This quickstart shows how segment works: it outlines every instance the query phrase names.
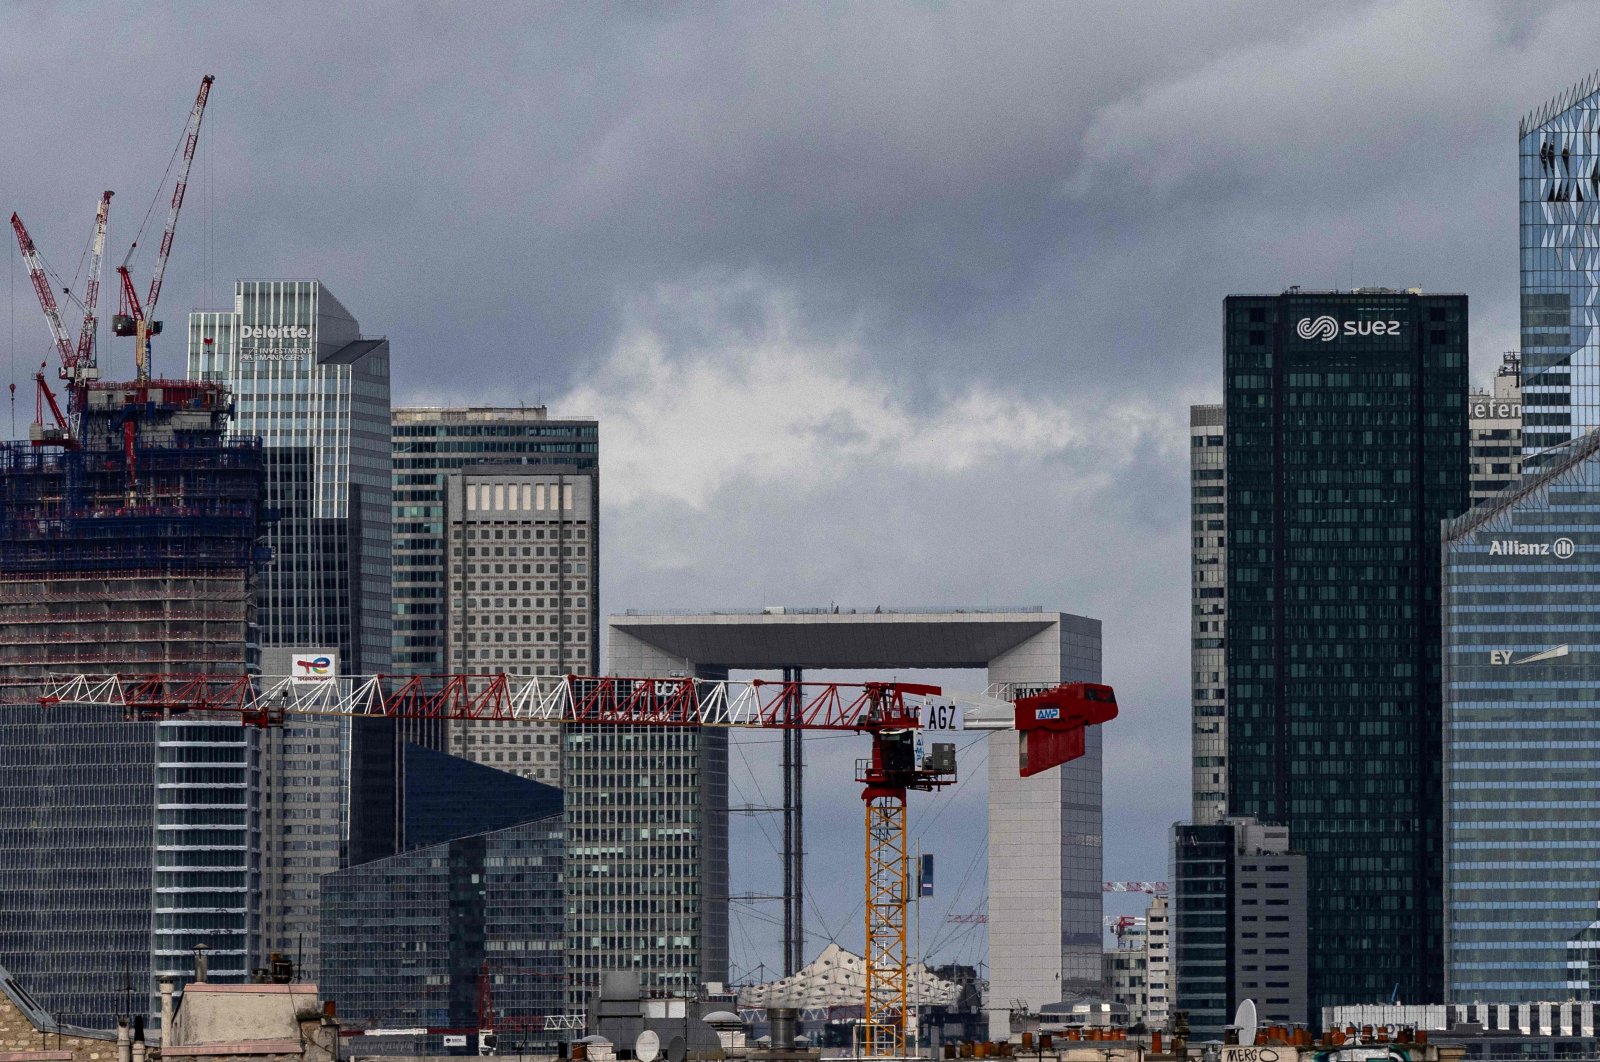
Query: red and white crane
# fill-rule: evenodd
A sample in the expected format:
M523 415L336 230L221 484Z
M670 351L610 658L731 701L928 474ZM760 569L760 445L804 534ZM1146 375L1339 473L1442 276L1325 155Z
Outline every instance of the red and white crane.
M29 435L34 445L59 445L74 449L79 443L72 418L80 415L85 404L83 390L88 381L97 377L94 344L96 318L93 312L98 298L100 270L112 191L105 191L99 199L92 245L87 289L83 300L84 316L76 347L70 339L40 254L19 215L13 212L11 224L29 276L47 323L60 362L58 374L67 384L68 412L64 415L45 379L44 366L35 374L36 394L36 414ZM51 414L51 422L46 424L44 414L47 406Z
M892 682L808 683L784 680L705 681L689 677L605 677L513 678L503 674L400 677L316 678L161 674L157 675L63 676L53 680L40 703L106 707L134 719L163 719L193 711L232 713L254 726L280 726L293 716L330 715L358 718L438 719L604 726L709 726L764 729L854 731L871 737L871 757L856 762L866 813L865 935L867 984L863 1049L871 1057L904 1057L909 1002L906 915L911 890L906 805L908 791L931 791L956 782L954 746L921 748L919 733L958 729L1019 731L1019 772L1032 775L1083 756L1085 727L1106 723L1118 714L1111 686L1080 682L1030 690L1013 699L973 698L965 710L943 700L938 686Z
M129 263L138 245L137 237L118 270L121 292L118 312L113 319L113 331L116 336L136 336L135 361L137 382L144 383L150 380L149 338L162 332L162 322L150 319L158 303L179 217L185 196L190 172L197 147L201 124L214 76L206 74L202 79L180 146L181 159L169 206L169 211L148 292L141 303L129 270Z

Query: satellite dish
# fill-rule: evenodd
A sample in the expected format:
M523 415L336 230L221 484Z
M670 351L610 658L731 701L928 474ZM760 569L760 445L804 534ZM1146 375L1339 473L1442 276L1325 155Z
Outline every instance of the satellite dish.
M1255 1003L1250 999L1245 999L1238 1007L1233 1024L1238 1027L1239 1045L1249 1046L1254 1044L1258 1029L1258 1018Z
M687 1051L686 1040L680 1035L674 1035L669 1041L666 1049L668 1062L685 1062Z
M633 1051L638 1062L655 1062L660 1052L660 1041L656 1032L647 1029L639 1034Z

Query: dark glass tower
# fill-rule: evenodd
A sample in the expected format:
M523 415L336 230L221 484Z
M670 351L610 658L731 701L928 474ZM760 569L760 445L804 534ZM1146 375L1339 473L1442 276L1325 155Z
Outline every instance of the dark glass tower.
M1308 855L1311 1012L1336 1003L1442 999L1440 736L1440 522L1468 508L1467 297L1359 289L1353 292L1307 293L1294 289L1277 296L1233 296L1226 299L1228 796L1230 813L1289 826L1294 848Z

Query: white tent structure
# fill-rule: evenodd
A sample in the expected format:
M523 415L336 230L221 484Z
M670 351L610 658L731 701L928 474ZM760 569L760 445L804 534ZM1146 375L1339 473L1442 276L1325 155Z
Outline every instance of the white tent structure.
M793 975L771 982L741 988L737 996L742 1009L765 1009L769 1007L790 1007L805 1010L821 1010L838 1007L860 1007L865 1005L866 976L865 959L831 942L814 961ZM953 1006L959 998L960 986L935 976L923 964L915 964L908 972L908 996L915 1006Z

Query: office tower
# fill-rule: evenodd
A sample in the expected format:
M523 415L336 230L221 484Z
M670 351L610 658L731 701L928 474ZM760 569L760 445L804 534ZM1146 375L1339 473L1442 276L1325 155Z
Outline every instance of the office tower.
M1171 908L1173 928L1172 966L1176 984L1174 1008L1187 1011L1193 1040L1219 1038L1244 998L1255 1001L1262 1022L1289 1024L1308 1022L1307 955L1307 857L1291 850L1289 831L1283 827L1262 825L1250 819L1229 819L1213 824L1179 824L1175 826Z
M1154 895L1146 911L1147 993L1146 1027L1152 1030L1167 1029L1173 998L1173 984L1171 938L1171 921L1169 897L1165 895Z
M460 1045L480 1054L475 1032L480 1029L480 993L490 993L499 1053L555 1055L557 1043L578 1036L544 1020L563 1014L562 820L559 813L506 828L443 841L328 875L322 885L322 993L337 1002L344 1026L415 1031L381 1038L383 1054L444 1055L450 1045L441 1029L472 1037ZM501 774L503 788L544 786Z
M1225 447L1223 406L1197 404L1190 409L1191 528L1192 820L1200 824L1216 822L1227 814L1226 788L1227 778L1226 659L1224 633L1226 614L1226 560Z
M236 398L235 431L261 438L266 459L268 503L278 514L267 535L273 559L263 570L259 606L261 645L273 655L272 667L294 666L295 655L327 659L327 668L340 677L389 671L391 609L389 587L391 500L388 342L363 336L353 316L316 280L245 280L236 282L232 308L189 314L188 372L191 379L227 384ZM399 837L395 728L384 720L304 722L268 735L265 763L269 799L264 810L264 943L267 950L305 958L305 977L315 976L318 877L327 867L360 863L394 852Z
M1507 351L1493 381L1492 391L1474 390L1469 396L1470 494L1473 506L1482 505L1519 480L1522 460L1521 441L1522 416L1519 356Z
M525 467L528 471L598 474L598 423L592 419L550 418L546 407L411 407L395 409L392 414L394 498L395 510L393 666L398 674L442 674L446 667L442 586L445 563L445 483L449 474L484 464Z
M446 507L449 547L444 618L448 672L479 675L501 673L520 679L596 673L597 616L593 567L598 500L593 477L585 473L538 472L528 467L483 465L448 477ZM451 753L527 777L559 785L561 778L561 727L526 723L454 722L449 730Z
M187 981L196 942L210 945L214 979L245 981L258 953L259 739L235 720L138 721L93 708L38 707L49 673L159 673L236 675L255 668L255 595L264 499L264 457L257 441L226 438L227 393L212 385L157 380L148 384L93 383L88 388L81 450L58 452L19 443L0 444L0 691L0 926L0 959L42 1004L66 1022L109 1029L119 1014L151 1015L157 977Z
M1363 1000L1441 998L1441 887L1439 526L1467 509L1467 297L1369 289L1321 294L1292 289L1278 296L1233 296L1226 299L1228 772L1229 813L1287 826L1309 864L1312 1007Z
M1129 918L1118 923L1114 928L1115 946L1106 949L1103 954L1102 975L1110 1002L1127 1007L1126 1021L1129 1026L1146 1024L1148 1008L1148 955L1146 927L1142 919Z
M1593 500L1600 489L1600 434L1591 433L1556 451L1522 486L1446 524L1444 545L1446 854L1445 861L1446 990L1450 1001L1514 1002L1595 997L1600 990L1600 870L1590 856L1600 845L1600 812L1592 796L1600 763L1600 636L1592 619L1600 609L1600 529Z
M1524 118L1519 127L1520 176L1521 374L1524 407L1522 446L1525 468L1535 472L1547 461L1560 461L1560 454L1540 454L1600 426L1600 308L1594 279L1600 267L1600 250L1592 236L1600 213L1600 74L1595 74Z
M400 675L443 674L448 668L445 642L446 482L450 474L482 465L517 466L532 472L598 475L598 426L595 420L550 418L545 407L489 407L395 409L392 415L394 504L395 508L393 668ZM441 751L449 741L443 722L415 720L401 723L406 739ZM590 515L589 599L591 611L598 616L598 507ZM596 627L591 625L589 648L593 651Z

